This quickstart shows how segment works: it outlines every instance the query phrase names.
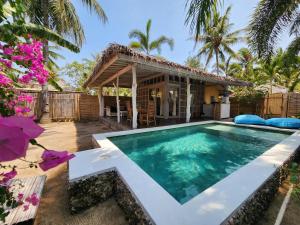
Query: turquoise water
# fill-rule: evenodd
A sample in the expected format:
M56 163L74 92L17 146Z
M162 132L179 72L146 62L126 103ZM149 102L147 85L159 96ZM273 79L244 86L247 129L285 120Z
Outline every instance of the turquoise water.
M209 124L151 132L122 136L113 137L109 139L132 160L137 164L178 201L182 204L186 202L198 194L257 157L270 148L290 135L289 133L282 133L217 124Z

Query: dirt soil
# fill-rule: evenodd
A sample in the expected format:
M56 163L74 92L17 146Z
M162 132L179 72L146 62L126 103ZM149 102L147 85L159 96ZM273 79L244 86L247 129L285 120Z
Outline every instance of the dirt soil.
M35 225L73 225L91 225L95 224L108 225L126 225L127 223L121 210L113 198L92 208L78 215L70 215L68 207L67 178L67 164L63 164L47 172L46 173L39 169L20 169L18 177L22 177L46 174L47 178L36 220L35 221ZM36 140L41 144L45 146L49 149L58 150L66 150L73 152L91 149L93 148L92 143L91 134L112 131L111 129L97 121L94 122L80 123L66 122L45 124L47 125L40 125L45 128L45 132ZM37 160L41 157L42 150L34 146L30 146L26 159ZM18 166L19 167L25 167L27 164L21 161L17 160L10 163Z
M279 189L277 194L271 204L269 208L266 212L263 218L261 218L257 225L274 225L279 211L285 197L289 189L290 185L290 184L287 179ZM283 218L281 225L300 225L300 200L294 195L292 195L289 203Z

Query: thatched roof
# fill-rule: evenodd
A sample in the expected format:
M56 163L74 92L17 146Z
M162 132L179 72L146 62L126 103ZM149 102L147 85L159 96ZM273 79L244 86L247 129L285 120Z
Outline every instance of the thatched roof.
M237 79L230 77L221 76L201 70L193 68L188 67L177 63L172 62L162 58L153 56L147 55L123 45L115 44L110 44L109 47L102 52L102 56L96 65L91 75L85 83L84 86L86 87L91 86L95 86L93 83L98 76L102 76L99 73L105 64L106 64L112 59L117 56L122 62L135 63L139 66L139 64L151 67L161 68L163 73L165 69L171 74L173 73L178 75L187 76L191 76L191 78L216 83L227 85L244 86L251 86L251 84L247 82L241 81Z

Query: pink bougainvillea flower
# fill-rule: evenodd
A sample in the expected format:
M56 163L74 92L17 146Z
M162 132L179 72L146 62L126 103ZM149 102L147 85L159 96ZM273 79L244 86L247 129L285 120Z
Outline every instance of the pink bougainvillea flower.
M39 126L34 122L32 118L28 117L16 116L11 116L9 117L0 117L0 127L3 125L10 127L12 127L21 128L23 132L28 138L29 139L33 139L38 137L44 130L44 129Z
M24 196L24 194L22 193L18 193L18 194L17 198L18 202L22 202L22 200Z
M29 208L29 204L27 204L23 206L24 211L27 211Z
M26 102L31 103L33 101L33 97L30 95L22 94L18 96L18 101L21 102Z
M42 155L43 162L39 163L40 168L44 171L46 171L57 166L58 165L63 163L71 159L76 156L73 154L69 154L69 152L67 151L61 151L49 150L45 150Z
M20 127L13 127L5 125L0 123L0 162L8 161L23 157L26 155L26 151L28 147L29 141L28 137L23 131ZM2 117L0 117L1 121Z
M39 198L38 198L36 193L31 194L33 195L27 197L25 200L27 202L33 205L34 206L38 205L39 201Z
M0 63L4 64L7 68L11 68L12 66L12 62L8 60L4 59L0 59Z
M6 55L12 55L13 53L13 48L7 47L5 48L3 48L3 53Z
M24 56L18 55L14 56L13 56L10 58L14 61L23 61L24 60Z
M12 82L12 80L4 75L0 73L0 87L1 85L5 86L10 85Z
M15 105L14 110L16 114L16 115L21 116L26 116L29 111L30 113L31 109L29 107L23 106L16 106Z
M5 173L1 173L0 176L4 177L3 178L0 182L0 184L5 184L16 176L17 174L16 170L12 169L14 170L12 170L9 172Z

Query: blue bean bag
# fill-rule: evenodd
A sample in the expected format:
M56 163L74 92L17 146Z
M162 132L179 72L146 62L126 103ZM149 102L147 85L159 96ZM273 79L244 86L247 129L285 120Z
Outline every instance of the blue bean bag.
M234 118L234 122L237 124L248 124L261 125L265 125L265 120L262 118L256 115L244 114L246 115L241 115L237 116Z
M299 129L300 127L300 119L292 118L272 118L267 120L266 121L266 125L277 127L284 128Z

